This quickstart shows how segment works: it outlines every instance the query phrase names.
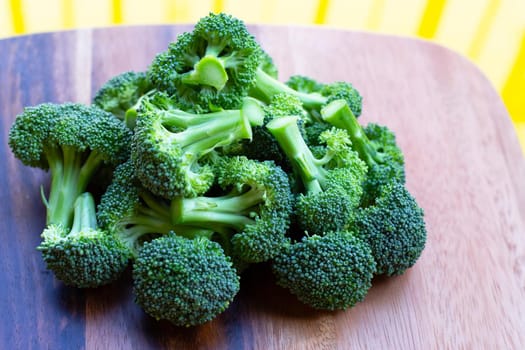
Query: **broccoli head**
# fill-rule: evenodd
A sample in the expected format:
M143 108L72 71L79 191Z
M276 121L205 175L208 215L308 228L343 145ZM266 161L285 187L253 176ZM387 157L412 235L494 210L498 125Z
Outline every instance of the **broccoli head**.
M143 101L132 142L131 158L134 163L137 176L144 186L149 189L155 194L169 199L178 196L192 197L205 193L213 183L214 179L213 167L208 156L219 148L226 147L242 139L250 139L252 135L251 123L262 123L263 114L258 107L259 103L246 97L240 110L224 110L202 114L194 114L180 110L166 95L158 93Z
M239 108L249 88L253 83L255 72L261 61L261 49L242 21L224 13L209 15L200 19L195 26L192 32L187 32L178 36L177 40L169 45L168 50L158 55L149 68L148 75L155 86L159 89L178 96L184 106L190 106L195 105L203 111L210 111L210 106L232 109Z
M133 266L133 275L135 300L148 314L158 320L163 319L167 320L178 326L193 326L205 323L226 310L239 290L240 284L239 278L230 258L226 256L218 243L199 237L191 240L175 235L167 235L145 243L141 250L139 255Z
M42 233L43 240L37 249L42 252L43 260L47 263L47 268L53 272L58 279L69 285L81 288L91 288L107 284L118 278L127 266L130 255L128 248L112 235L97 226L94 200L91 194L86 192L82 194L76 199L74 207L74 220L70 230L59 224L50 224Z
M93 104L104 110L112 113L119 119L131 124L131 120L126 120L126 115L129 110L134 107L142 96L152 89L152 87L145 72L140 72L128 71L110 78L95 94L93 100Z
M381 187L379 195L373 205L359 210L354 221L354 226L364 241L370 246L377 265L377 274L384 274L389 276L402 274L415 263L420 256L425 246L427 234L424 219L424 212L403 184L399 182L394 181Z
M363 300L371 286L371 282L375 271L375 263L369 246L351 232L345 231L329 232L322 236L315 235L306 237L301 241L287 246L273 261L272 268L279 285L288 289L302 302L314 308L327 310L346 309Z
M95 172L103 165L114 166L126 160L129 156L129 146L131 139L131 131L110 113L93 106L87 106L75 103L56 104L47 103L32 107L28 107L15 120L9 134L9 144L15 156L26 165L51 171L51 183L48 198L44 200L47 210L47 224L54 224L62 226L66 230L70 228L72 223L74 203L78 196L85 191Z

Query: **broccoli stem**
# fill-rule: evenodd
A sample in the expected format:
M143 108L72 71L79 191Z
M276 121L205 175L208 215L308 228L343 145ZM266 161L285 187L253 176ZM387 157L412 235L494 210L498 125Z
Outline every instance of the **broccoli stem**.
M178 144L188 152L195 152L195 154L203 155L218 147L230 144L232 140L243 139L251 139L252 135L252 130L248 118L239 111L225 111L216 113L215 117L195 125L191 125L183 131L169 134L169 139Z
M85 153L80 153L75 147L63 146L60 148L46 148L46 154L52 178L48 200L46 201L47 213L46 224L57 224L67 228L71 226L73 218L73 210L76 200L85 190L88 183L103 161L102 156L93 150L85 160Z
M90 229L95 230L97 229L97 225L95 203L92 195L88 192L84 192L76 198L74 206L74 217L73 222L70 233L69 232L68 236L74 236L82 232L84 233L88 233Z
M295 96L300 99L305 109L313 109L320 108L327 102L327 98L317 93L305 93L296 91L285 84L272 77L259 68L258 67L255 77L255 86L250 90L250 95L263 101L266 103L270 103L273 96L281 93L286 93Z
M336 127L347 131L352 143L352 148L358 153L360 158L369 166L384 162L384 158L376 150L370 141L345 100L334 100L322 109L321 113L323 120Z
M323 191L326 175L326 171L322 165L328 160L324 158L320 160L315 158L302 136L297 123L299 117L293 116L275 118L266 125L270 132L276 139L283 151L290 160L295 171L300 177L304 186L309 193L318 193Z
M182 82L191 85L204 85L213 87L218 91L222 91L228 80L228 75L224 63L217 57L213 55L206 55L195 64L192 71L182 77Z
M239 195L228 195L217 197L206 197L184 198L180 197L172 201L172 219L175 224L181 224L194 225L209 228L223 227L232 228L238 231L242 230L247 225L252 224L256 221L250 215L252 209L264 200L264 192L256 188L251 189Z

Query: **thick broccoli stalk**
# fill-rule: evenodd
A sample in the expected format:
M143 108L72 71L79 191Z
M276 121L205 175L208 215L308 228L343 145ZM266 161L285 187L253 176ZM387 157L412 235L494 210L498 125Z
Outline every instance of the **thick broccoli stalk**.
M404 157L402 152L396 143L394 134L386 128L374 124L370 124L363 129L347 104L344 100L335 100L321 110L322 117L325 121L334 126L341 129L346 130L351 140L353 149L358 153L360 158L366 163L369 169L366 180L363 185L364 189L364 194L362 200L362 205L365 206L372 204L377 196L382 186L389 183L393 180L405 183Z
M199 20L191 32L181 34L174 43L170 44L168 50L158 55L153 62L148 71L148 75L155 86L159 89L178 96L185 107L196 105L204 111L209 111L211 106L216 106L227 109L239 108L242 102L242 98L246 96L248 88L253 84L255 70L261 61L262 55L261 49L242 21L229 15L221 14L211 14Z
M145 72L140 72L128 71L110 78L95 94L93 100L93 104L104 110L112 113L118 118L126 123L130 129L134 127L136 112L134 109L140 98L153 88Z
M328 232L322 236L315 235L303 238L300 242L288 245L273 261L272 268L278 284L288 289L302 302L314 308L327 310L346 309L363 300L371 286L371 282L375 271L375 263L369 246L351 232L343 231L339 232Z
M74 203L78 196L85 191L94 174L101 166L106 164L113 166L128 158L131 133L129 129L111 114L95 107L73 103L57 104L46 103L33 107L26 108L22 114L18 115L10 130L9 139L9 144L16 157L26 165L50 170L51 176L51 183L48 197L44 199L47 210L47 223L62 226L65 230L72 226Z
M275 138L292 164L295 173L303 185L305 193L298 196L296 204L296 213L300 227L312 234L317 234L321 235L328 231L342 231L352 218L353 212L359 203L362 193L361 184L365 177L367 167L351 149L351 144L345 131L334 129L327 131L323 135L326 144L325 155L321 158L315 157L303 138L297 124L298 117L282 117L273 120L267 124L267 128Z
M131 156L135 166L137 176L144 186L156 194L169 199L178 196L194 197L204 193L209 189L214 180L213 166L207 162L207 156L219 148L227 147L242 139L250 139L252 135L251 123L258 124L262 122L263 115L258 102L248 98L244 100L242 108L238 110L224 110L203 114L195 114L182 111L172 104L165 95L158 94L143 102L133 138Z
M379 195L373 205L359 210L354 221L354 226L358 231L361 238L371 247L374 258L377 263L377 274L394 275L399 275L415 264L425 247L427 234L424 219L424 212L413 197L402 183L395 181L381 187Z
M107 284L117 279L126 267L131 253L126 246L114 236L101 229L97 225L94 199L91 194L86 192L82 194L76 199L74 207L74 220L70 230L59 224L50 224L42 233L42 242L36 249L40 250L49 270L53 271L56 277L67 285L83 288L92 288Z
M202 324L214 318L228 308L239 290L240 284L239 278L230 258L225 255L220 245L207 239L200 237L191 240L173 235L168 235L145 243L133 267L133 275L135 300L148 314L158 320L163 319L167 320L178 326L188 327Z
M218 196L201 196L193 198L178 197L171 201L172 219L174 223L213 230L221 236L220 241L227 252L249 263L261 262L272 258L287 240L285 233L288 228L292 209L292 196L286 174L272 162L258 162L242 156L225 159L221 165L218 176L218 183L226 193ZM231 252L225 243L231 241Z

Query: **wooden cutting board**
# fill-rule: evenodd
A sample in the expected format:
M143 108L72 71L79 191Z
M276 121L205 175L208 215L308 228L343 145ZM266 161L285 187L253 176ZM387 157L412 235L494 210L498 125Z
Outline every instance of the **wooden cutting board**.
M46 269L39 253L35 249L46 217L40 198L40 185L47 186L49 176L40 170L26 167L13 157L7 145L7 134L14 117L26 106L40 103L73 101L89 103L92 95L108 78L126 70L145 70L155 55L190 26L149 26L76 31L20 37L0 41L0 162L3 168L0 174L0 308L1 312L0 349L48 348L53 349L185 349L459 349L525 349L525 161L502 101L488 81L470 61L440 46L417 40L327 29L254 26L249 28L276 61L283 81L293 74L304 74L325 82L343 80L352 82L364 96L362 122L375 121L393 128L406 157L407 185L425 210L428 229L428 245L417 265L401 277L376 279L370 292L364 301L346 312L319 312L302 305L284 290L276 286L267 265L254 266L243 275L241 291L230 309L213 321L200 327L184 329L150 319L134 304L129 273L112 285L94 290L79 290L63 286Z

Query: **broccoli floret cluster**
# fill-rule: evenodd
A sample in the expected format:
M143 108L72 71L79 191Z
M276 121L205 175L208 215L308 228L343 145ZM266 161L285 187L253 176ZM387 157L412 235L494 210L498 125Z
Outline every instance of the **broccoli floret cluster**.
M182 33L141 72L124 72L108 80L95 94L91 105L72 103L46 103L26 108L16 119L9 133L9 144L15 156L25 165L51 171L49 192L41 191L47 218L38 248L49 270L65 284L82 288L93 288L113 282L131 265L133 290L137 304L153 318L186 327L206 323L229 308L240 288L242 273L249 273L249 265L265 263L271 266L278 284L290 290L300 301L316 309L348 309L364 299L375 275L400 275L415 264L425 247L426 233L423 211L405 185L404 157L393 132L383 125L371 124L362 127L357 118L362 112L362 95L349 81L321 82L303 75L294 75L285 83L278 80L278 66L239 19L223 13L204 16L190 32ZM90 190L93 184L103 188L100 194ZM102 172L107 182L96 178Z

